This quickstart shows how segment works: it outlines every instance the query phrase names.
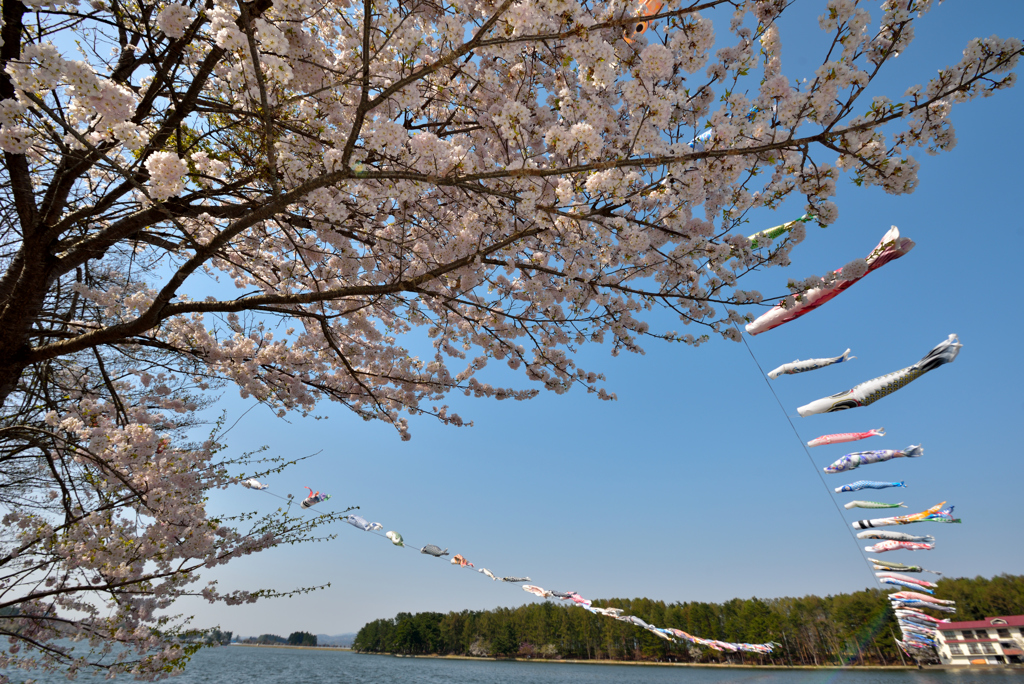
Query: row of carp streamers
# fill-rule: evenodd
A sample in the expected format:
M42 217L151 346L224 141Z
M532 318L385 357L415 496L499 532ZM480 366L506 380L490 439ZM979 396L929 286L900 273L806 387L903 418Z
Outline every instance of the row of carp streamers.
M620 609L594 606L592 601L583 597L574 591L562 592L544 589L536 585L524 584L521 589L542 598L569 601L592 613L632 624L670 642L688 642L725 652L745 652L769 655L777 644L772 642L761 644L735 643L703 638L675 628L663 628L652 625L635 616L627 615ZM347 515L342 518L354 527L383 537L391 541L395 546L417 550L423 554L438 558L449 556L449 550L433 544L417 547L407 544L401 534L392 530L382 534L383 526L380 522L370 522L358 515ZM530 577L498 576L485 567L477 569L462 554L456 554L449 563L464 568L471 568L493 580L511 583L524 583L532 581ZM796 220L758 233L749 237L753 248L757 248L759 239L762 243L783 235L798 223L810 221L809 217L804 216ZM303 509L308 509L331 498L331 495L306 487L309 494L300 504ZM262 491L268 490L269 486L253 478L240 482L246 488ZM704 142L698 138L691 144L698 145ZM714 131L708 131L703 137L707 136Z
M771 653L778 644L771 642L760 644L725 642L692 635L675 628L662 628L648 623L638 617L624 614L623 609L594 606L592 601L583 597L574 591L563 592L544 589L538 586L524 583L532 581L530 577L499 576L486 568L477 568L460 553L451 558L450 563L463 568L470 568L495 581L522 584L522 590L542 598L569 601L592 613L632 624L668 641L675 643L687 642L726 652L745 652L765 655ZM433 544L417 547L408 545L401 534L392 530L380 535L383 525L378 522L370 522L358 515L346 515L343 519L354 527L386 538L396 546L418 550L423 554L438 558L450 555L448 550ZM796 220L749 236L752 248L785 234L796 224L812 220L806 215ZM307 509L331 497L306 487L310 494L301 503L302 508ZM241 482L245 487L258 490L266 490L269 486L253 479ZM713 133L713 129L692 141L691 146L701 146ZM637 30L637 35L647 29L647 24L642 24Z
M923 609L955 613L954 602L933 598L935 583L900 573L942 573L917 566L868 558L880 583L911 590L894 592L889 597L903 636L896 644L908 655L923 655L935 648L937 629L946 621L927 614ZM956 335L950 335L918 362L905 368L859 384L851 389L813 401L797 409L802 417L866 406L897 390L926 373L954 360L961 347ZM945 508L945 501L919 513L861 520L852 523L859 539L881 540L865 549L873 555L896 550L932 550L935 539L930 535L917 535L874 528L925 522L960 523L952 514L953 507ZM749 334L756 335L802 316L838 295L860 278L853 278L812 289L802 294L798 302L788 307L777 306L745 327ZM901 458L916 458L924 455L921 445L912 445L900 450L875 450L846 454L824 469L829 474L848 472L861 466ZM913 248L914 242L901 236L894 226L865 260L867 268L861 278L885 264L904 255ZM799 360L782 365L768 373L768 378L775 379L782 375L806 372L845 362L853 358L848 350L836 357ZM868 431L825 435L806 443L810 447L851 442L886 434L883 428ZM836 493L853 492L861 490L905 487L905 482L884 482L860 480L834 489ZM886 509L907 507L901 502L895 503L856 500L845 503L844 508ZM841 278L841 269L833 274Z
M870 559L881 583L912 589L889 595L905 639L897 642L905 652L934 647L935 625L946 621L927 615L922 609L955 612L951 601L943 601L930 596L936 584L895 572L935 572L911 565ZM865 260L866 270L855 277L842 277L841 268L820 286L802 293L797 302L788 306L778 305L745 327L749 334L756 335L802 316L832 299L871 272L909 252L914 246L913 241L900 237L898 228L892 227ZM678 629L657 627L615 608L598 607L574 591L559 592L524 583L531 581L530 577L498 576L486 568L477 568L460 554L456 554L449 562L461 568L471 568L495 581L524 584L521 589L542 598L569 601L595 614L630 623L668 641L692 643L721 651L771 654L775 643L753 644L725 642L694 636ZM810 403L797 409L801 416L837 411L868 405L893 392L927 372L954 360L961 346L955 335L951 335L916 364L860 384L851 389ZM883 540L865 549L874 554L894 550L929 550L935 547L932 535L918 536L873 528L923 522L961 522L952 517L952 507L945 510L943 502L920 513L853 522L855 528L867 530L858 534L859 538ZM846 454L824 470L828 473L848 472L861 466L899 458L915 458L923 455L923 447L913 445L901 450L880 450ZM418 550L423 554L438 558L449 556L449 551L433 544L417 547L407 545L399 532L391 531L381 534L383 524L368 521L359 515L346 515L343 519L354 527L388 539L396 546ZM851 360L849 349L837 357L795 361L781 366L768 373L769 378L809 371ZM808 443L810 447L855 441L885 434L883 428L859 433L846 433L822 436ZM796 220L749 236L752 249L788 233L796 224L811 220L807 215ZM862 480L836 488L836 493L905 486L905 482L879 482ZM856 507L874 509L906 507L902 504L855 500L844 505L848 509ZM309 494L300 504L307 510L331 497L307 487ZM251 489L266 490L269 486L253 479L241 483ZM693 144L704 144L699 137Z
M663 628L652 625L638 617L624 614L623 609L594 606L592 601L583 597L575 591L553 591L525 583L531 581L531 577L499 576L486 568L478 568L461 554L455 554L449 564L464 568L470 568L494 581L521 584L524 591L542 598L569 601L596 615L600 615L631 624L644 629L661 638L674 643L688 642L722 651L770 654L777 643L755 644L726 642L694 636L676 628ZM392 530L382 534L383 526L380 522L370 522L358 515L346 515L342 519L356 528L386 538L395 546L419 551L423 554L437 558L442 558L450 555L448 548L442 549L433 543L418 547L407 544L401 534ZM307 487L309 494L300 504L302 508L308 509L332 497ZM247 488L264 491L270 486L250 477L240 483Z

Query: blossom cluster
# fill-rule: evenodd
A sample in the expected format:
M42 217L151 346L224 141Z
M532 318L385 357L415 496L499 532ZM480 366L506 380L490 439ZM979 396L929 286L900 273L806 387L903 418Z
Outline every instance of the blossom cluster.
M163 7L157 15L157 25L167 36L176 39L182 38L195 17L195 12L189 7L185 5L171 3Z
M83 145L83 138L94 144L113 137L123 141L133 141L140 137L141 128L130 121L136 111L137 97L126 85L101 76L85 61L65 59L52 43L44 42L27 45L22 52L22 60L8 65L7 72L19 92L17 98L4 101L0 133L0 144L4 150L16 154L24 154L47 133L34 127L22 125L12 120L11 114L15 109L25 113L28 99L27 92L32 94L61 91L68 97L66 107L70 124L85 124L68 130L65 141L78 148ZM27 123L27 117L20 116L21 123ZM141 143L129 146L138 149Z
M146 159L145 166L150 174L150 193L153 198L159 201L165 200L171 197L180 195L185 186L184 178L188 172L188 168L185 162L172 152L155 152Z

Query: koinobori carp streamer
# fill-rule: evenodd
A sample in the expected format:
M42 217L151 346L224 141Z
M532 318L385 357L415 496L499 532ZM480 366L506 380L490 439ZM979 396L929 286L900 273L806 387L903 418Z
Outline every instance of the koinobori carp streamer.
M911 251L915 244L912 240L900 236L898 229L894 225L883 237L879 243L865 259L866 270L857 278L842 279L842 268L833 273L841 277L829 285L823 284L800 294L798 300L788 306L777 305L769 311L744 327L750 335L756 335L779 326L806 314L832 299L868 274L889 262L899 258Z
M943 502L919 513L883 518L856 521L852 523L853 527L859 529L867 529L875 527L898 525L929 521L934 522L959 523L961 521L952 517L953 506L943 511L942 507L947 502Z
M896 550L934 550L934 544L887 540L878 543L872 546L865 547L865 550L872 553L879 553Z
M824 435L808 442L807 445L811 447L856 441L868 438L874 436L884 436L885 432L884 427L863 432L844 433Z
M880 578L886 577L896 579L923 587L930 588L937 588L937 584L920 579L907 576L892 572L875 572L876 576Z
M919 445L912 445L902 450L877 450L851 453L843 456L830 465L824 468L824 472L832 474L851 471L863 465L878 463L897 458L917 458L924 455L923 447Z
M833 490L838 493L858 491L862 489L880 489L896 487L906 487L905 482L888 482L868 481L863 480L838 487Z
M932 590L921 587L915 584L898 579L889 577L883 577L878 579L881 584L899 586L919 590L928 594L933 594Z
M869 531L860 532L856 535L858 539L882 539L900 541L905 541L931 543L935 541L934 537L930 535L911 535L906 533L884 530L867 530Z
M849 356L851 350L847 349L844 353L838 356L829 358L819 358L804 360L797 360L780 366L769 372L767 376L772 379L778 378L781 374L795 374L818 369L843 362L855 358Z
M941 572L926 569L916 566L907 565L900 563L869 558L868 560L875 565L874 569L883 571L898 570L904 572L927 572L941 576Z
M856 508L875 509L898 508L906 508L903 502L895 503L887 503L871 501L855 500L844 504L844 508L849 509Z
M849 390L816 400L798 408L799 415L805 417L816 414L832 412L870 405L879 399L892 393L926 373L955 360L962 346L955 334L950 334L947 339L935 347L923 358L913 365L862 383Z

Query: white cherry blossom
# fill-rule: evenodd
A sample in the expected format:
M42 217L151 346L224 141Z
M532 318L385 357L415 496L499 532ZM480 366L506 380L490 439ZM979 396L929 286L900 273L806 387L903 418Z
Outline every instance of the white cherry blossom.
M186 5L176 4L172 3L164 6L157 15L157 26L168 36L175 39L182 38L195 17L195 11Z

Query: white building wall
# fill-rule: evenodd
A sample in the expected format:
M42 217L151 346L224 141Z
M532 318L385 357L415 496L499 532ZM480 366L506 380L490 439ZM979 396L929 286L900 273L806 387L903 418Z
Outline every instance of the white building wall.
M946 629L939 631L936 649L942 664L971 666L971 661L984 660L986 664L996 665L1007 663L1009 659L1004 654L1004 643L1013 649L1024 650L1024 628L995 625L987 628L980 628L968 630L954 629ZM978 641L986 638L992 641Z

